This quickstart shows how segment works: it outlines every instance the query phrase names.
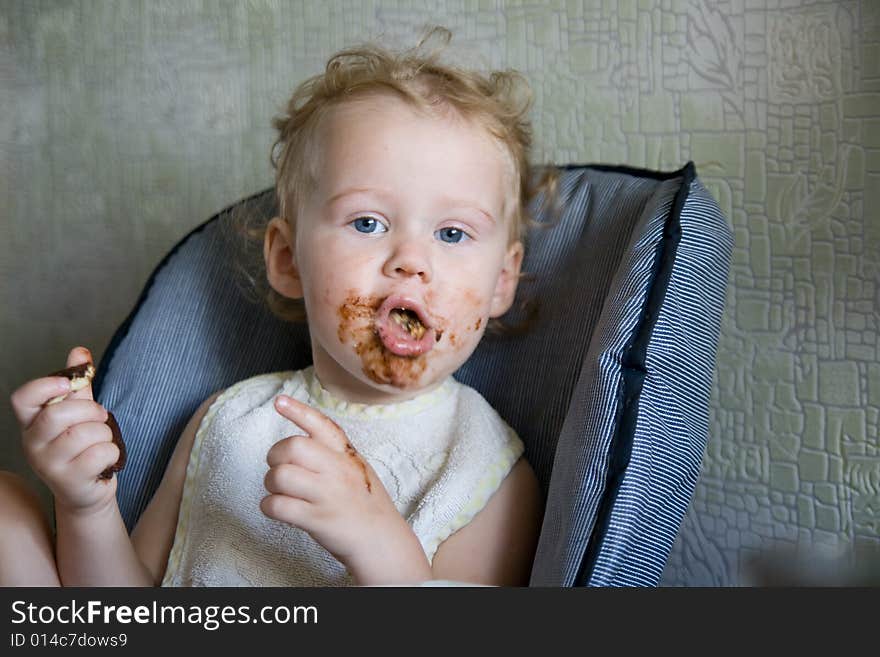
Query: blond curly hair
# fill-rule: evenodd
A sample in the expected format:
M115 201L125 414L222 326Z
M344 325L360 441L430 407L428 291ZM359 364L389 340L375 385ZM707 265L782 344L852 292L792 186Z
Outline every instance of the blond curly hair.
M521 240L532 221L526 208L538 192L549 193L555 188L555 179L549 167L539 179L528 166L533 133L527 116L533 95L525 78L515 71L495 71L486 75L440 62L440 55L451 39L451 32L436 26L425 35L416 47L402 51L391 51L372 43L338 52L329 59L323 72L308 79L297 87L281 115L272 120L278 135L271 151L271 160L275 173L275 193L279 215L295 226L300 205L317 183L316 162L320 162L320 126L332 108L348 102L382 94L398 98L417 110L425 112L452 111L482 127L495 139L509 157L511 167L512 197L516 202L510 204L510 242ZM264 287L265 300L277 316L290 321L304 321L305 309L302 300L288 299L275 292L251 266L247 278L252 285ZM256 226L251 223L245 229L254 241L262 239L265 223Z

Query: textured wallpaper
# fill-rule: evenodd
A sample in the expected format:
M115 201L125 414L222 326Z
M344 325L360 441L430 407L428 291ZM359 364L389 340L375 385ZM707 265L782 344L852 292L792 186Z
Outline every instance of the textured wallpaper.
M551 2L399 2L153 2L41 2L5 0L0 5L0 227L0 325L4 346L0 386L4 399L22 380L59 368L69 347L86 343L99 358L117 325L126 317L152 268L179 238L216 211L272 183L267 154L273 137L269 122L297 82L318 71L332 51L372 38L410 46L426 23L442 23L454 31L453 58L479 66L519 68L533 84L539 162L595 162L672 169L691 159L734 227L736 239L702 479L663 578L665 584L748 584L750 560L774 546L837 557L880 542L880 368L877 340L880 294L880 2L781 0L696 1L674 0L575 0ZM9 405L0 418L7 440L0 442L0 467L22 468Z

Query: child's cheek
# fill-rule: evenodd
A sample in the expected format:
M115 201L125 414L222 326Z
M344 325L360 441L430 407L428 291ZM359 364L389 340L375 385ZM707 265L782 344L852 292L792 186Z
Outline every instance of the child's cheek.
M472 289L464 288L442 296L433 291L428 293L426 301L430 307L436 307L444 313L445 318L439 318L438 325L441 330L438 347L446 343L454 352L472 345L480 339L488 310L488 305L480 293ZM454 320L449 320L445 317L454 317Z

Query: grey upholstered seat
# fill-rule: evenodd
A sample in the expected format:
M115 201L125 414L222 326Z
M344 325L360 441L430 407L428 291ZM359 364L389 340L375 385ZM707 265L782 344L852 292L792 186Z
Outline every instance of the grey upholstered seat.
M520 287L523 295L538 302L538 316L525 334L486 338L456 378L480 390L523 439L546 496L545 518L532 576L533 585L656 585L696 484L707 436L709 396L732 243L730 228L689 164L678 172L662 173L617 167L573 166L561 170L562 213L552 225L536 229L529 237L524 269L533 275ZM118 418L127 442L130 462L120 476L119 501L126 522L132 526L157 486L179 433L197 406L215 390L257 373L300 368L311 362L306 326L288 324L242 298L229 265L231 245L221 228L231 215L226 210L191 232L158 266L130 317L117 332L98 370L98 397ZM268 191L242 201L236 208L271 216L273 197Z

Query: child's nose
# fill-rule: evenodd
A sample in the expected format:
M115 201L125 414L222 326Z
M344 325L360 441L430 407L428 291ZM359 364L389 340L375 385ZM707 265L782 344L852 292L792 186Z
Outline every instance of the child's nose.
M394 251L386 262L383 271L386 276L397 278L406 278L416 276L424 283L430 282L432 278L432 269L428 255L425 250L411 241L407 241L397 245Z

